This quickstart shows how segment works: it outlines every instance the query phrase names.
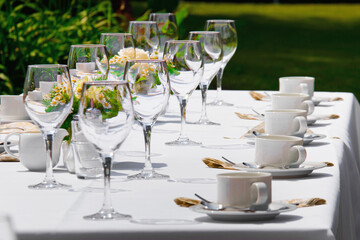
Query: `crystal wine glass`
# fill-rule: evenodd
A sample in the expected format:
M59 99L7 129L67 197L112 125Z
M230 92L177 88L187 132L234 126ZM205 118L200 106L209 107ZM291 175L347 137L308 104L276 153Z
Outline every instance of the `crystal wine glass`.
M102 207L97 213L84 217L84 219L93 220L126 219L130 219L132 216L119 213L114 210L112 206L110 194L110 179L111 167L114 153L120 146L129 134L134 118L133 111L132 100L128 83L121 81L98 81L94 82L85 82L82 93L79 108L79 124L86 138L95 146L101 157L104 170L104 199Z
M174 14L172 13L151 13L149 16L149 21L153 21L157 22L159 32L160 40L160 48L159 53L160 51L159 57L162 58L166 41L173 40L178 40L178 28L176 18Z
M165 60L129 60L126 65L125 78L129 84L134 101L133 100L134 114L136 119L143 128L145 143L145 168L139 173L128 177L128 179L164 179L170 176L156 173L152 167L150 155L150 144L152 127L156 121L158 117L163 111L167 104L170 94L170 88L169 77Z
M25 83L23 97L26 111L35 124L39 127L45 141L47 158L46 159L46 175L44 180L39 184L28 186L32 189L57 189L68 188L71 186L62 184L56 181L53 175L52 156L53 158L53 146L54 136L72 109L73 97L73 93L71 85L71 81L67 65L50 64L48 65L29 65L28 68Z
M100 44L104 44L109 55L109 69L110 67L109 76L109 80L123 80L123 73L124 75L126 61L131 59L135 59L135 49L132 34L128 33L101 33Z
M237 34L234 20L207 20L205 30L210 31L218 31L221 37L223 50L223 56L222 65L220 69L217 74L217 95L214 101L208 105L225 106L230 106L234 105L223 101L221 92L222 88L222 78L224 69L234 54L236 50L237 46Z
M160 44L159 31L157 25L157 23L153 21L130 21L129 26L129 33L131 33L133 37L135 45L135 47L143 50L147 52L148 56L152 59L158 59L159 57L159 50Z
M181 131L178 139L174 141L165 143L169 145L200 145L200 143L190 140L185 132L186 118L185 120L186 107L188 99L194 90L195 90L203 76L204 68L203 56L200 42L191 40L174 40L166 42L164 52L164 60L166 60L168 68L170 80L170 87L174 94L179 100L181 112Z
M85 44L81 45L71 45L69 53L68 64L69 69L74 89L76 89L76 86L81 82L100 80L106 80L108 76L109 68L109 60L108 55L106 51L105 45L99 44ZM75 94L81 94L81 92L75 92ZM82 89L78 87L79 91Z
M221 63L223 55L222 54L222 46L219 32L211 31L191 31L189 34L189 39L193 40L197 40L201 42L202 51L204 59L204 73L202 78L200 82L200 88L202 96L202 110L200 119L194 124L209 125L220 125L209 120L208 120L206 108L207 91L210 84L212 80L221 67Z

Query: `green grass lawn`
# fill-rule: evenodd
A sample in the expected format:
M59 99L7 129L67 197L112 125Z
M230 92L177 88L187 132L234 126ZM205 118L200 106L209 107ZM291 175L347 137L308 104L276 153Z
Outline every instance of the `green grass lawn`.
M278 89L278 78L282 76L301 75L314 76L316 80L316 90L323 91L341 91L354 92L359 99L360 92L360 4L282 4L278 5L270 4L205 3L204 3L192 3L182 2L189 7L189 15L181 27L181 37L186 39L188 31L195 30L202 30L207 19L235 19L238 35L238 47L235 54L226 67L223 80L223 89L263 89L274 90ZM211 88L216 88L214 80Z

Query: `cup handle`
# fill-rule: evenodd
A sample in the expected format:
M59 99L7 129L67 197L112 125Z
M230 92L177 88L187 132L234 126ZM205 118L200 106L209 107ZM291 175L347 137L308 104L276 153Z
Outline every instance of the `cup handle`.
M309 91L308 84L306 83L302 83L300 84L301 92L304 94L308 94L309 96Z
M11 151L8 145L8 140L11 136L16 135L19 137L20 140L20 133L15 132L7 135L6 136L4 140L4 148L7 153L11 156L17 158L21 157L20 156L20 154L19 153L15 153Z
M298 116L293 119L299 122L299 129L296 133L295 131L295 135L300 135L304 134L307 130L307 122L305 118L306 117L300 116Z
M298 151L298 157L297 161L291 164L290 166L296 166L296 165L298 166L304 162L306 158L307 154L305 148L303 146L299 145L296 145L291 147L291 150L294 149L297 151Z
M305 100L304 103L307 104L308 109L308 113L307 114L309 115L313 113L314 111L314 105L312 101L310 100Z
M255 203L252 204L250 208L256 210L266 210L268 206L267 207L267 203L269 198L268 192L268 188L267 185L263 182L255 182L254 184L253 182L250 188L250 189L252 193L256 192L256 199Z

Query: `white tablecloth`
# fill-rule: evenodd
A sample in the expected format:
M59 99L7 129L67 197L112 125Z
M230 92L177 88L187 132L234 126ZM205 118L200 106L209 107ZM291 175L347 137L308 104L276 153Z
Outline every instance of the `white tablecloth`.
M166 117L160 118L153 131L152 140L152 152L162 154L152 159L154 166L159 172L168 174L175 180L186 178L210 179L208 184L201 184L161 181L123 181L128 174L134 174L143 167L143 157L132 157L123 155L132 151L143 151L144 145L142 130L133 130L120 149L121 153L117 155L112 178L112 189L122 190L112 194L113 205L119 212L131 214L134 219L182 219L192 221L186 224L148 225L134 223L127 221L86 221L81 217L95 212L101 208L103 195L101 191L92 193L81 191L41 191L29 190L27 186L41 181L45 173L28 172L20 163L0 163L1 188L0 211L7 212L11 217L19 239L204 239L208 240L231 239L356 239L360 237L360 209L359 168L360 114L359 105L353 94L320 92L315 96L342 97L344 101L324 103L317 107L314 114L340 114L340 119L319 121L310 129L316 133L326 134L327 138L305 147L308 153L307 161L318 162L326 161L333 162L335 166L322 169L314 172L306 178L281 180L273 180L272 201L299 198L320 197L326 199L327 205L298 209L292 212L281 214L276 219L269 221L238 223L216 222L207 217L176 205L172 200L177 197L185 197L194 198L194 192L216 201L216 183L212 183L211 179L216 179L216 174L230 171L207 168L202 161L205 156L220 159L222 155L237 162L254 160L254 147L245 148L227 149L196 147L172 147L164 145L165 142L176 139L180 128L177 98L171 98L169 112ZM224 139L224 137L239 137L260 121L240 120L233 112L251 113L251 107L262 110L270 103L254 101L246 91L225 91L225 99L235 104L235 107L208 107L209 119L221 123L221 126L206 126L188 125L187 130L191 139L207 144L242 144L245 140L231 139ZM80 180L65 171L63 167L58 166L54 176L61 182L71 184L75 190L88 186L102 188L102 180ZM190 99L187 113L189 121L199 118L201 101L199 92L195 92ZM209 100L213 99L215 92L210 91Z

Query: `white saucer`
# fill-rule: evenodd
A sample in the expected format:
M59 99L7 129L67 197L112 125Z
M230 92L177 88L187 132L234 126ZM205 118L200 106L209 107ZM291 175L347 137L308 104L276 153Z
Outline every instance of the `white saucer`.
M252 172L266 172L270 173L273 177L274 178L298 178L307 176L315 170L323 168L327 166L327 164L326 163L318 162L305 162L298 168L294 168L284 169L267 167L265 168L251 168L246 166L241 163L242 164L236 164L235 167L236 168L243 171ZM256 165L255 162L249 162L249 164Z
M0 117L1 123L5 123L18 122L34 122L30 119L2 119L0 115Z
M221 221L238 221L242 222L251 221L258 221L269 220L274 218L281 213L295 210L297 208L295 205L278 202L274 202L269 205L269 209L265 211L246 212L237 210L231 210L233 209L218 211L210 210L206 209L203 205L199 205L191 206L189 209L195 212L207 214L208 216L214 220Z
M322 134L312 133L305 133L304 138L304 140L303 145L307 145L311 143L312 141L317 140L318 140L326 138L326 135Z
M305 133L303 140L304 140L303 143L304 146L309 144L313 141L320 140L326 138L326 135L322 134L312 133ZM250 140L255 140L256 136L252 134L248 134L243 137ZM265 133L264 135L266 135Z

